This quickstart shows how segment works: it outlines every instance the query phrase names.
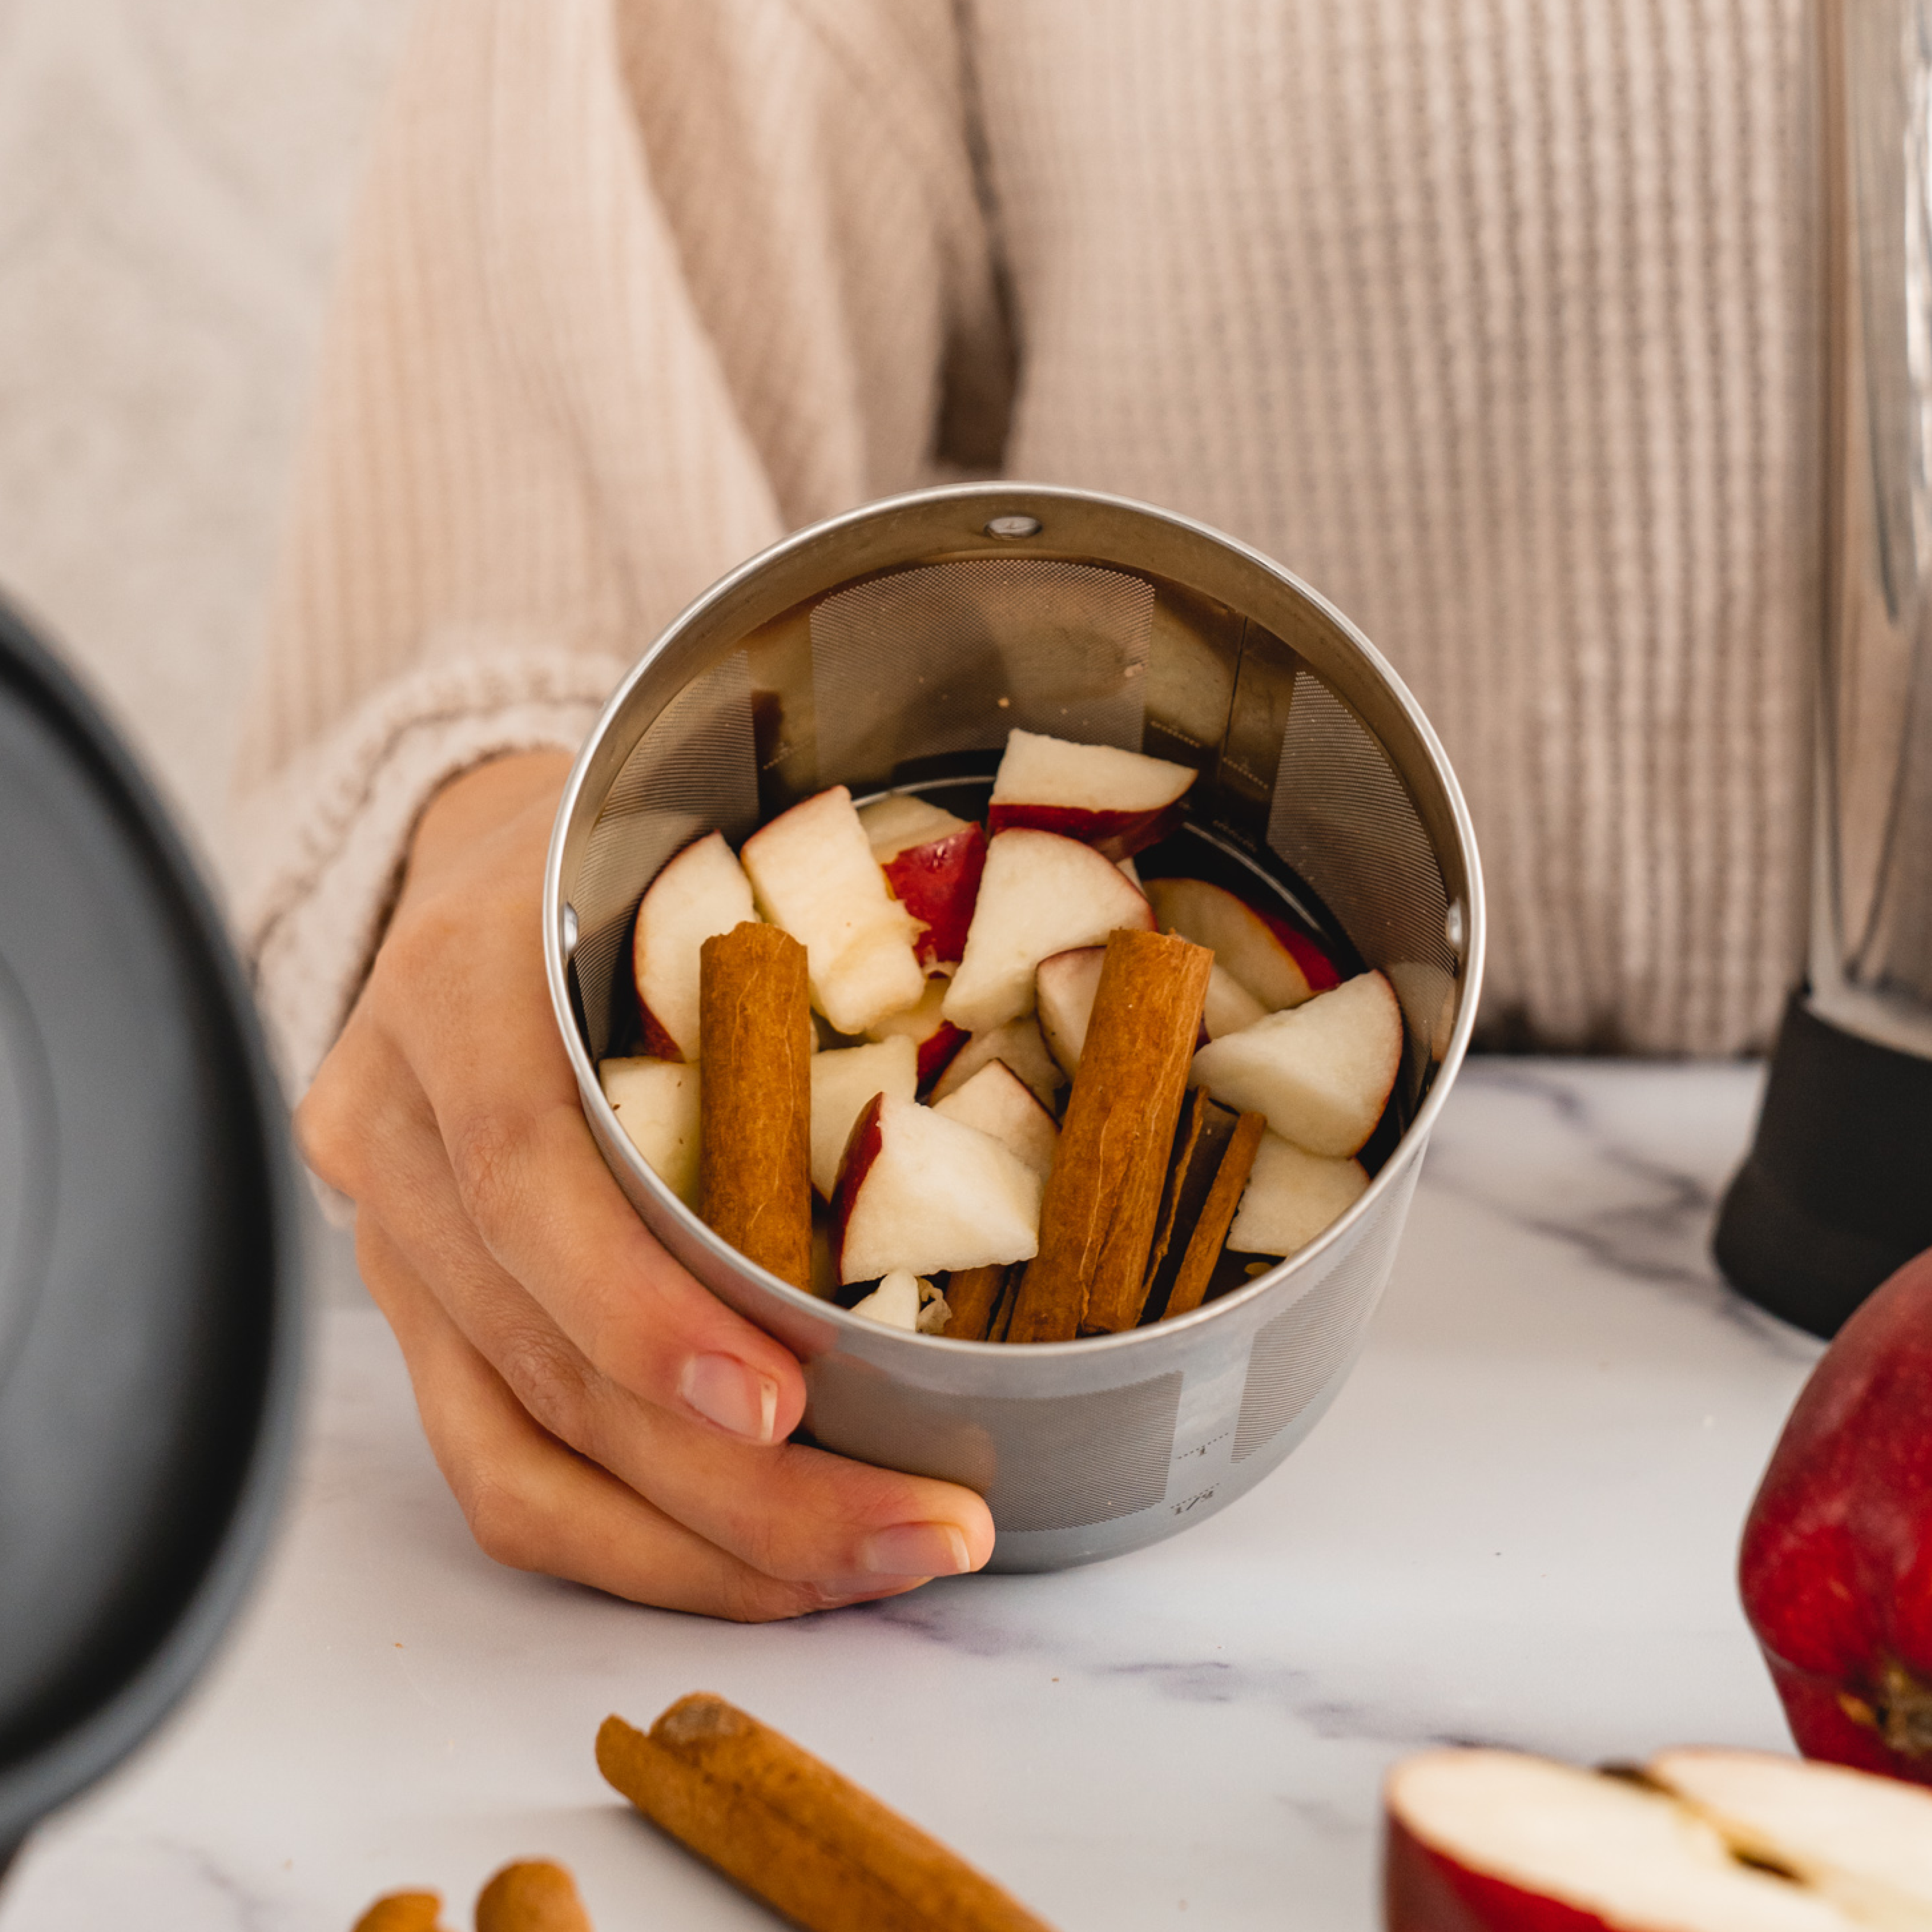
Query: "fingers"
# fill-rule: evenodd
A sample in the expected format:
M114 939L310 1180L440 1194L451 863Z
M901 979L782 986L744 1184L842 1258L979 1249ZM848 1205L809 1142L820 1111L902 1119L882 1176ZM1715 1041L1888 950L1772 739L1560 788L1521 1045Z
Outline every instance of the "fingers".
M547 1572L642 1603L751 1622L789 1617L891 1588L832 1594L810 1583L772 1578L709 1542L539 1429L478 1352L460 1334L392 1242L377 1227L358 1228L358 1254L365 1279L396 1334L406 1358L428 1440L481 1549L511 1568Z

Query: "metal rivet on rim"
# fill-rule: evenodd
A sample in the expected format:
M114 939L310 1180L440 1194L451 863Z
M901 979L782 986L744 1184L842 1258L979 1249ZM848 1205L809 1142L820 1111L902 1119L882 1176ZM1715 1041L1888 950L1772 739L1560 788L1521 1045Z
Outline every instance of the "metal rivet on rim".
M1040 534L1043 526L1038 519L1027 514L1010 514L995 517L984 525L984 533L995 538L1016 539L1028 538Z
M562 946L566 956L574 952L578 936L578 918L573 905L566 903L562 909Z
M1465 920L1462 903L1459 900L1449 904L1445 916L1444 931L1447 944L1452 950L1460 952L1462 949L1465 940Z

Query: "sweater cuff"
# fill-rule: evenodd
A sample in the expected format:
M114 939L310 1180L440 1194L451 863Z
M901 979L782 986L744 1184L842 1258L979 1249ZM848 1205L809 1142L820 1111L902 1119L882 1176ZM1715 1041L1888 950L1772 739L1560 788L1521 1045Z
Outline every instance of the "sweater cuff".
M518 652L422 669L376 692L328 737L261 787L238 800L235 905L272 1047L292 1097L305 1090L358 996L387 922L416 823L436 792L454 777L496 756L542 748L576 752L627 665L616 656Z

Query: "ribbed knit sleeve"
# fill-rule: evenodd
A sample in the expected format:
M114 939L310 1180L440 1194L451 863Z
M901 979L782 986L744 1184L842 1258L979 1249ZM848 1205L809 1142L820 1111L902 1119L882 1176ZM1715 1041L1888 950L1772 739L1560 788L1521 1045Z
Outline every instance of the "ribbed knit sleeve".
M404 55L342 273L238 782L237 905L290 1076L304 1083L338 1029L377 942L412 824L436 788L463 769L505 750L578 744L620 673L683 603L789 526L918 480L931 458L948 367L998 356L998 315L966 140L957 47L945 0L428 0Z

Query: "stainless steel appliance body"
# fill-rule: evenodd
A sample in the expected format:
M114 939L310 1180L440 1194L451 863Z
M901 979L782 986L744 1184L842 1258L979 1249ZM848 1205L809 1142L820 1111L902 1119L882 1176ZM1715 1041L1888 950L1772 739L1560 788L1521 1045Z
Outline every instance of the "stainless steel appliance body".
M1088 493L1012 484L936 489L868 506L793 536L722 580L659 637L610 702L569 778L550 850L544 915L550 991L591 1125L610 1167L653 1232L716 1294L790 1346L806 1364L812 1437L863 1460L965 1482L987 1496L999 1529L995 1569L1055 1568L1145 1545L1222 1508L1280 1462L1317 1420L1348 1372L1388 1274L1428 1136L1468 1042L1482 966L1484 908L1475 847L1461 794L1430 727L1384 661L1343 615L1268 558L1181 518ZM595 1070L627 998L630 927L643 888L677 848L712 826L732 838L820 788L843 782L858 796L989 776L1012 726L1148 751L1195 765L1192 830L1203 847L1345 933L1364 962L1388 970L1404 1004L1408 1046L1395 1103L1402 1124L1366 1196L1314 1244L1187 1317L1115 1336L1034 1348L948 1341L890 1330L790 1288L720 1243L638 1157L602 1097Z

